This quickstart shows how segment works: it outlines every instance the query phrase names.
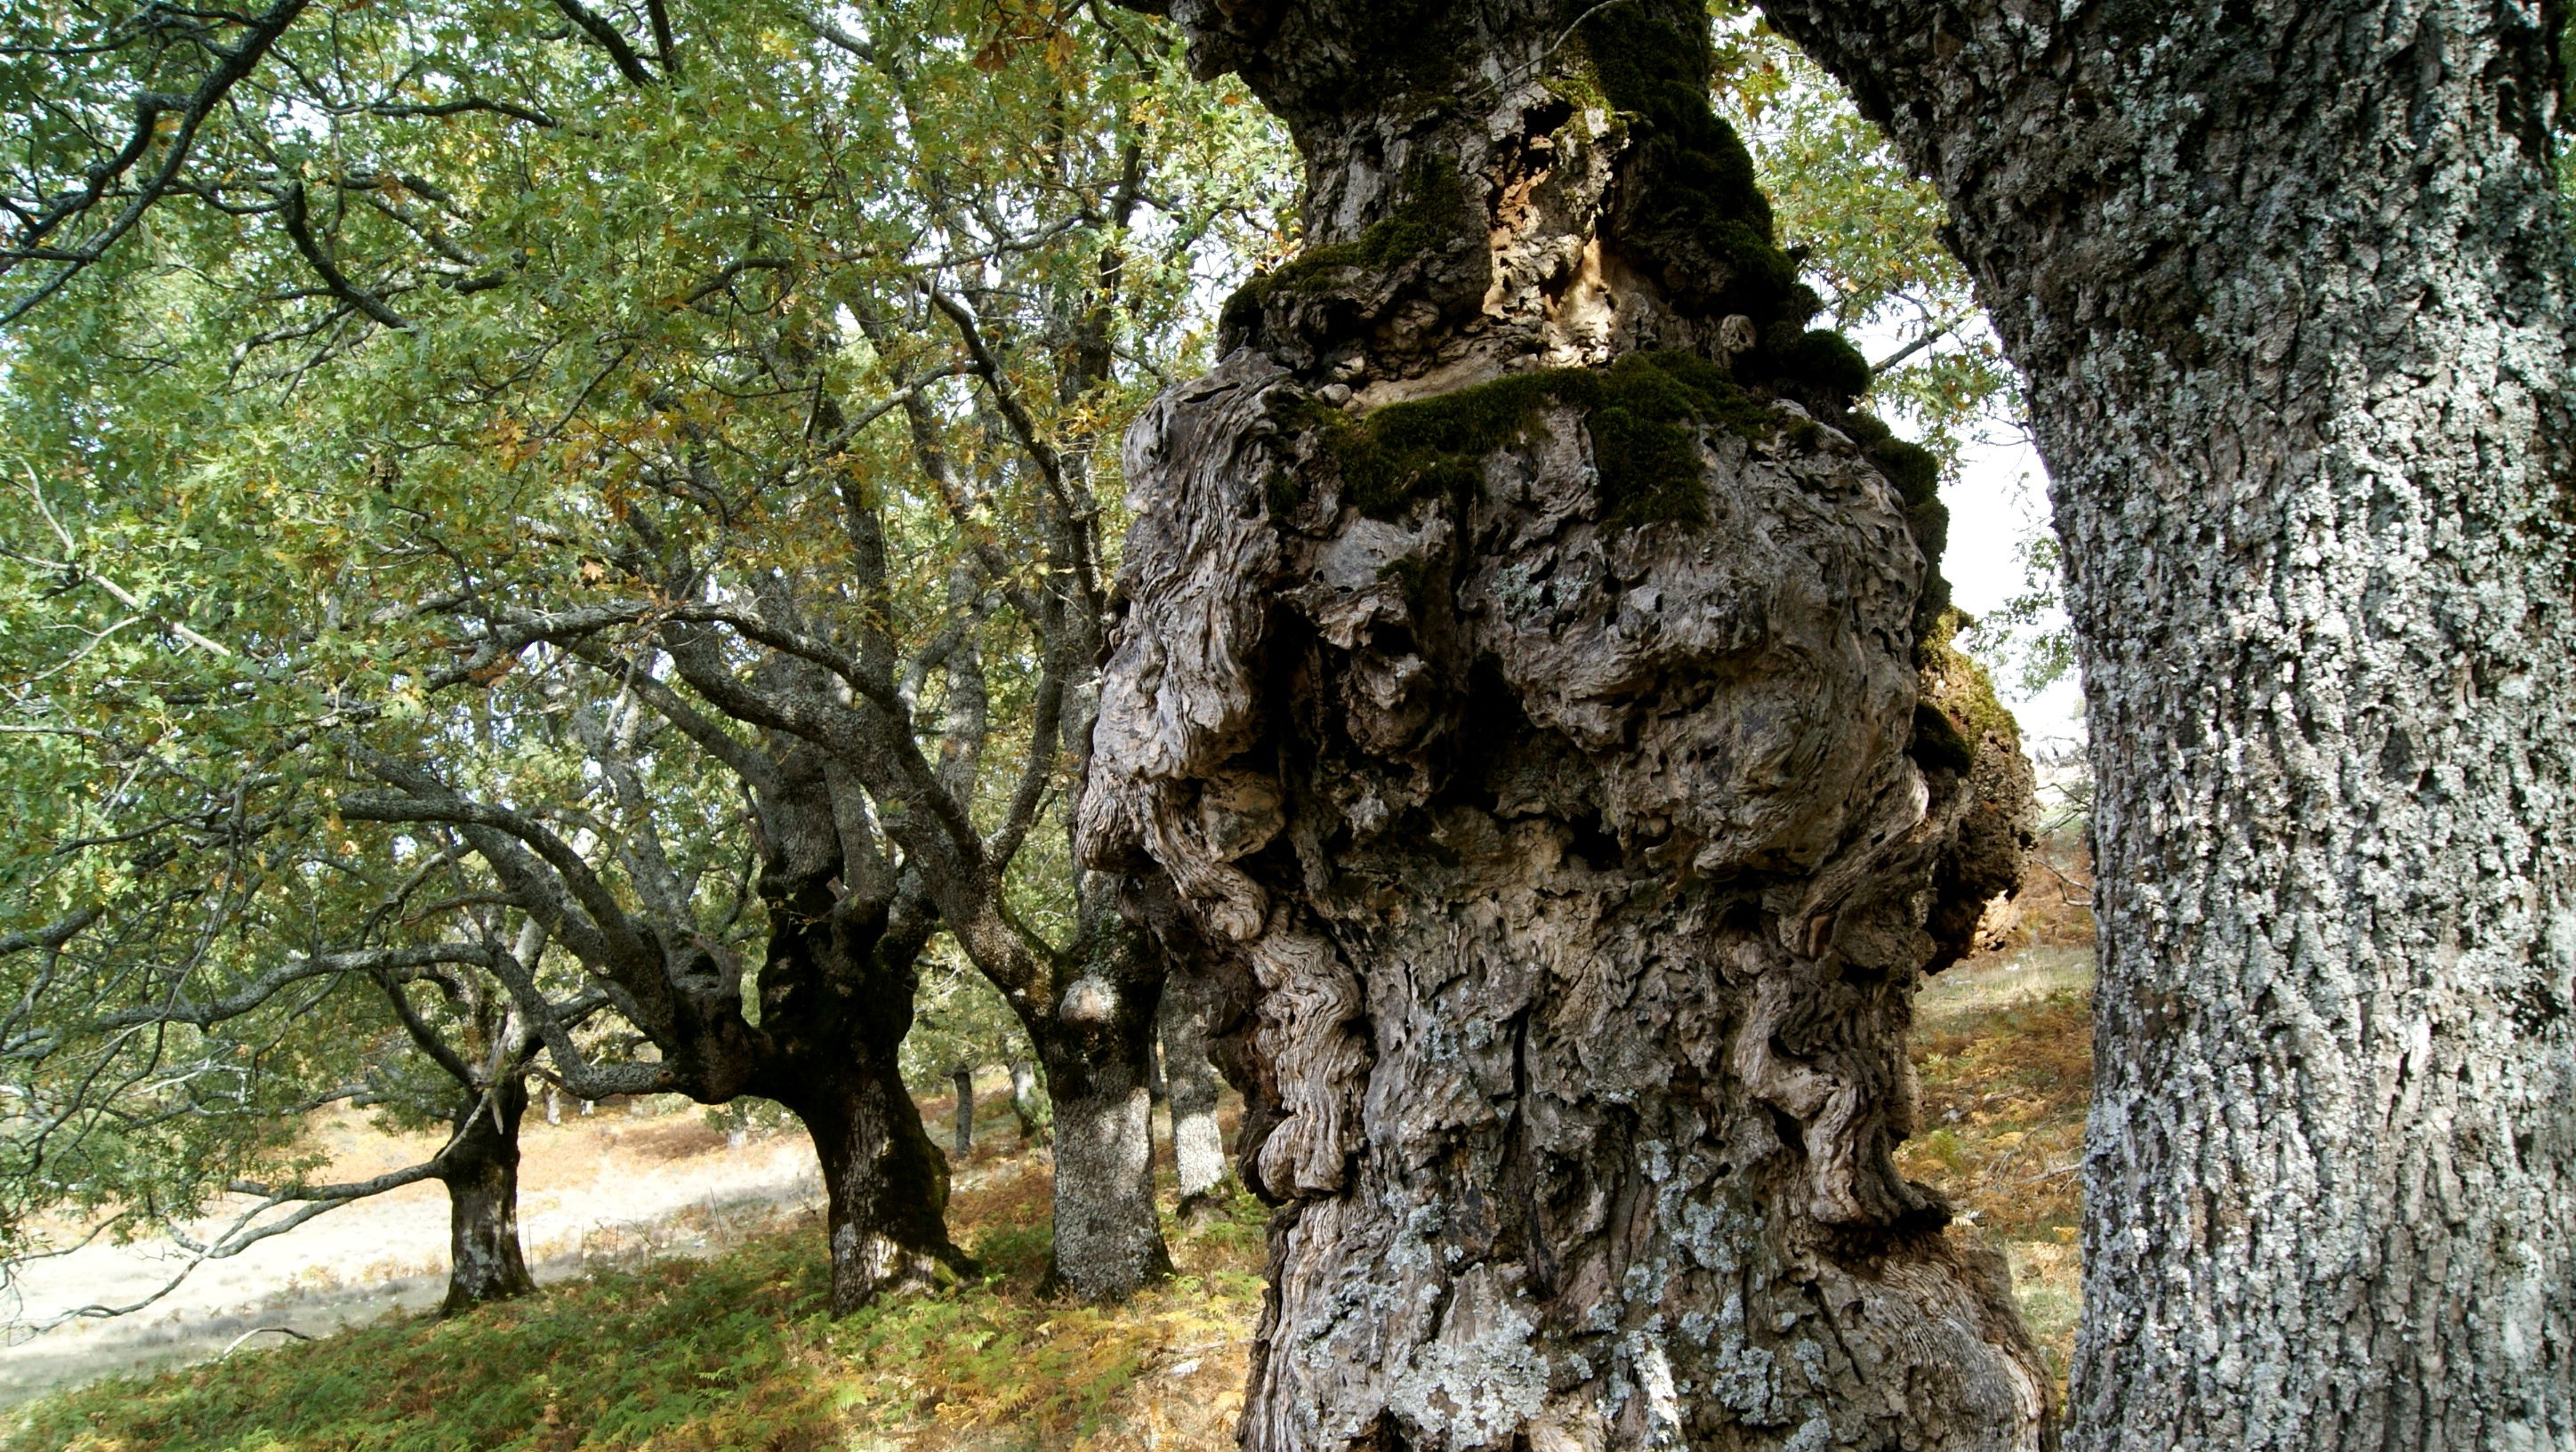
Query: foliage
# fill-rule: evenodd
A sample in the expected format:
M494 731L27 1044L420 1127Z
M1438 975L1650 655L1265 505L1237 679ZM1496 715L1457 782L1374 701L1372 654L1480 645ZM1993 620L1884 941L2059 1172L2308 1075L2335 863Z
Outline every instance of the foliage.
M760 772L793 741L691 693L884 650L901 676L891 757L926 756L997 850L1009 918L1042 944L1071 937L1070 875L1053 821L1070 768L1034 709L1067 652L1046 623L1068 538L1093 553L1119 493L1103 447L1139 401L1204 356L1203 298L1274 234L1282 148L1240 93L1190 84L1169 41L1138 16L1047 15L931 0L821 17L766 2L585 19L480 1L310 14L291 1L268 13L164 24L157 6L82 11L77 44L12 51L13 196L100 194L0 258L16 306L47 294L0 354L0 463L47 502L0 517L0 716L14 816L0 831L0 993L20 1007L7 1069L24 1105L72 1084L76 1105L0 1124L12 1226L47 1204L183 1217L226 1180L296 1172L273 1111L334 1090L427 1112L391 1020L407 1011L478 1058L493 1004L555 1029L547 1071L596 1092L664 1087L640 1004L597 951L607 939L736 975L755 1023L769 929L759 864L792 792ZM191 98L177 126L142 132L140 170L117 149L138 90ZM144 1004L221 1004L250 996L238 1026L122 1022ZM903 810L868 801L854 815L894 834ZM693 685L672 664L694 642L707 675Z
M1987 612L1967 632L1967 647L1980 656L2021 695L2035 695L2069 674L2076 666L2074 639L2065 624L2061 599L2061 546L2053 532L2042 530L2025 535L2015 546L2023 571L2022 589L2001 607Z
M1018 1021L992 985L950 944L938 943L925 958L913 1029L903 1042L902 1061L906 1080L927 1090L956 1067L972 1068L1014 1062L1035 1064L1036 1058Z
M890 1299L837 1322L828 1318L828 1278L810 1255L810 1228L765 1237L711 1261L668 1261L578 1281L447 1321L397 1318L330 1337L149 1378L109 1381L38 1404L0 1447L71 1452L455 1452L536 1452L540 1449L716 1449L906 1444L1057 1448L1143 1418L1140 1402L1185 1355L1236 1381L1258 1301L1263 1209L1240 1196L1207 1229L1175 1233L1183 1276L1119 1309L1043 1300L1034 1291L1045 1264L1045 1176L1028 1168L993 1188L959 1195L955 1220L990 1269L983 1283L943 1297Z

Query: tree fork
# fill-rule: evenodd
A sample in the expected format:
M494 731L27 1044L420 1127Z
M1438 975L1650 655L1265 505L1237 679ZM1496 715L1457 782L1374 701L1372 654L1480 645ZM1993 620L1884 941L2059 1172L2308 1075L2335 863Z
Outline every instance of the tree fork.
M1086 862L1167 884L1185 925L1253 995L1247 1043L1226 1057L1249 1100L1242 1173L1281 1207L1242 1433L1248 1448L2041 1447L2049 1437L2044 1370L2015 1317L1999 1262L1941 1234L1947 1209L1888 1159L1913 1117L1905 1037L1919 975L1956 957L1971 907L2010 884L2028 796L2009 726L1941 676L1940 516L1928 461L1849 408L1868 371L1844 340L1805 328L1817 305L1777 247L1744 150L1707 107L1705 16L1695 5L1285 3L1229 10L1177 4L1199 70L1237 70L1293 130L1308 165L1307 250L1228 303L1218 370L1159 399L1127 438L1126 472L1139 503L1078 837Z

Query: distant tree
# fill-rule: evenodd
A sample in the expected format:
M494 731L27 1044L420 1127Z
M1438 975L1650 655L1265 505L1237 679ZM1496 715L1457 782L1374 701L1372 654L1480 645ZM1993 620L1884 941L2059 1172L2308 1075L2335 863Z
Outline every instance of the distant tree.
M1194 344L1189 308L1209 241L1270 246L1260 187L1276 154L1258 111L1185 84L1152 27L1128 17L1005 18L939 4L826 15L748 4L652 25L485 5L318 22L298 6L156 30L145 11L91 16L80 43L26 52L12 278L23 340L9 387L32 402L25 452L101 511L97 431L143 440L125 498L176 512L279 513L208 595L154 605L200 634L259 589L280 617L244 675L300 731L298 772L327 786L342 820L458 844L490 891L535 919L638 1035L637 1057L593 1058L524 984L513 1005L576 1093L674 1088L716 1101L747 1091L802 1105L841 1187L834 1231L840 1307L955 1258L939 1227L940 1169L893 1072L921 943L943 926L994 982L1045 1060L1062 1146L1062 1279L1085 1294L1119 1295L1161 1263L1148 1181L1123 1146L1145 1134L1142 1052L1160 970L1116 911L1109 882L1017 865L1082 769L1104 613L1095 441Z

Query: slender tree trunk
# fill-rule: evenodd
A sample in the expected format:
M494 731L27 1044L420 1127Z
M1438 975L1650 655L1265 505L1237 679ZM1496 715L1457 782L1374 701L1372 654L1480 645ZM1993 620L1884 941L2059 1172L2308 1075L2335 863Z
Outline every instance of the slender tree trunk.
M971 1152L973 1139L974 1105L973 1072L969 1066L959 1065L951 1070L955 1098L953 1140L953 1153L961 1161Z
M1042 1098L1034 1064L1014 1059L1008 1066L1011 1081L1010 1106L1018 1125L1020 1138L1024 1146L1035 1142L1043 1126Z
M1102 906L1094 907L1078 952L1087 969L1063 994L1053 1016L1032 1033L1044 1060L1053 1120L1054 1244L1050 1283L1084 1300L1122 1300L1172 1270L1154 1199L1150 1056L1160 974L1150 970L1146 935Z
M478 1102L458 1124L440 1176L449 1194L451 1233L451 1275L441 1315L454 1315L482 1304L527 1294L536 1288L523 1256L516 1217L519 1124L529 1103L523 1080L506 1079L486 1103Z
M2006 347L2027 378L2065 552L2090 705L2102 954L2087 1168L2086 1303L2072 1386L2076 1440L2089 1448L2565 1447L2576 1441L2576 1065L2569 1008L2576 967L2576 642L2569 265L2549 156L2563 10L2407 0L2039 10L1894 0L1765 0L1776 22L1837 72L1940 188Z
M1160 1038L1167 1083L1180 1212L1186 1219L1200 1214L1220 1194L1227 1176L1225 1148L1217 1119L1219 1096L1218 1078L1209 1057L1207 998L1195 976L1176 972L1167 977L1160 1013Z
M1910 998L1960 912L1938 899L1964 818L2025 805L1977 802L1985 737L1928 679L1917 641L1940 614L1939 519L1926 462L1846 407L1868 376L1846 342L1803 329L1816 304L1776 248L1742 148L1706 107L1706 13L1683 0L1378 8L1352 0L1292 0L1255 11L1180 5L1199 68L1236 68L1292 128L1308 163L1307 252L1229 303L1219 369L1157 401L1127 440L1127 479L1138 503L1079 839L1095 867L1168 873L1194 924L1257 983L1249 1081L1264 1095L1246 1174L1280 1208L1242 1435L1247 1449L2036 1448L2047 1438L2045 1381L1996 1261L1942 1235L1945 1206L1894 1172L1889 1149L1911 1130Z

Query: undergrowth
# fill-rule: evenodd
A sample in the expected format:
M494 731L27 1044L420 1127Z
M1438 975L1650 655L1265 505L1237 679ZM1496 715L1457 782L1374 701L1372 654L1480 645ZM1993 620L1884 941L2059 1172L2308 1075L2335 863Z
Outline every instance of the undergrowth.
M0 1437L0 1452L871 1452L1073 1452L1229 1448L1260 1298L1265 1211L1244 1194L1195 1228L1166 1222L1180 1276L1120 1308L1090 1307L1038 1295L1050 1250L1048 1175L1039 1168L1006 1166L952 1203L952 1231L983 1265L982 1281L941 1295L890 1300L834 1323L818 1228L809 1221L708 1260L673 1260L602 1273L448 1321L401 1316L333 1336L149 1377L111 1379L30 1405ZM2024 1316L2061 1379L2071 1350L2077 1291L2078 1160L2089 1080L2089 992L2082 984L1988 962L1936 979L1913 1049L1921 1085L1919 1133L1897 1155L1904 1173L1942 1189L1963 1212L1956 1233L1986 1240L2010 1259Z
M2080 1163L2091 1080L2091 997L2089 985L2054 987L1952 1015L1918 1032L1912 1047L1920 1094L1917 1131L1895 1153L1900 1172L1943 1191L1960 1213L1956 1233L1978 1238L2002 1251L2011 1263L2022 1316L2062 1385L2071 1357L2081 1281L2075 1244L2081 1215Z
M398 1317L320 1340L145 1378L115 1378L32 1405L0 1444L10 1452L363 1452L807 1452L827 1448L1103 1448L1130 1444L1137 1425L1182 1420L1192 1443L1239 1407L1243 1352L1259 1302L1264 1211L1246 1195L1198 1229L1168 1228L1180 1276L1122 1307L1101 1308L1042 1298L1035 1291L1048 1259L1047 1175L1033 1168L991 1189L958 1196L951 1228L985 1266L983 1282L945 1295L891 1299L836 1322L828 1319L828 1271L813 1224L756 1239L717 1259L667 1261L578 1280L448 1321ZM1142 1404L1146 1378L1186 1404L1175 1410Z

